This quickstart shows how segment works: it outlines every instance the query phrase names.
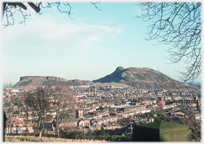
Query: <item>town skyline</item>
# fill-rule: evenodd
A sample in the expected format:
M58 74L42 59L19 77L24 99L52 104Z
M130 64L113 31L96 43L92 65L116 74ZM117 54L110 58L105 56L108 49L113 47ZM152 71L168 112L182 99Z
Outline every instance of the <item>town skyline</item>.
M201 142L202 107L201 67L202 55L201 37L202 27L201 18L202 2L144 2L140 1L118 2L99 2L95 1L85 2L20 2L2 2L3 13L2 17L2 58L0 62L2 73L1 81L3 85L2 91L3 133L3 141L8 142L111 142L127 141L132 142L152 141L173 142Z

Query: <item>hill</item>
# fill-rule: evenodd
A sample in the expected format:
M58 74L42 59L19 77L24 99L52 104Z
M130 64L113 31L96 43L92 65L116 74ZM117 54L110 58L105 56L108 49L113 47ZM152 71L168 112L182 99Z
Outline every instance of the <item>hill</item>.
M56 83L59 83L70 86L73 86L86 85L94 83L90 81L80 80L74 79L76 80L65 80L67 79L51 76L24 76L25 77L20 77L20 81L16 83L14 87L21 86L27 86L36 85L36 86L40 85L44 85Z
M131 67L126 69L120 66L119 65L114 72L99 79L92 81L74 79L76 80L69 80L62 78L51 76L28 76L20 77L20 81L16 83L15 87L20 86L31 86L35 85L35 86L51 84L57 83L61 83L69 86L90 85L111 85L117 87L129 87L127 86L146 89L150 89L171 88L175 88L175 86L179 88L189 88L198 89L199 87L200 86L192 85L190 84L177 81L158 71L148 68L143 68Z
M148 68L143 68L131 67L126 69L120 66L116 68L116 69L114 72L99 79L93 81L93 82L108 83L113 83L111 82L120 83L127 84L127 85L139 88L148 88L146 89L153 88L173 88L176 86L180 88L198 88L194 85L192 85L190 84L177 81L158 71Z

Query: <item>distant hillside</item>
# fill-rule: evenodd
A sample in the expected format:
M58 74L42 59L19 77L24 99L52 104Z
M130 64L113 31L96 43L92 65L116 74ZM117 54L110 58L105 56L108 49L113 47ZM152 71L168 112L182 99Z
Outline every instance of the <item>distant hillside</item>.
M36 86L41 85L45 85L53 83L61 83L65 85L75 86L84 85L92 84L94 82L82 80L67 80L63 78L56 77L50 76L44 77L46 76L23 76L25 77L20 77L20 81L16 83L17 84L13 87L21 86L25 86L38 85Z
M20 80L14 87L20 86L43 85L58 83L60 83L71 86L88 85L110 85L120 87L125 87L130 86L140 88L148 89L153 88L153 89L168 88L175 88L175 86L179 87L180 88L191 88L198 89L199 87L200 86L192 85L187 83L183 83L175 80L158 71L148 68L143 68L131 67L126 69L120 66L120 67L115 68L117 69L112 73L106 76L99 79L92 81L80 80L74 79L76 80L65 80L67 79L51 76L28 76L20 77Z
M175 85L180 88L198 88L195 86L187 83L183 83L175 80L158 71L148 68L143 68L131 67L126 69L120 66L121 67L117 67L115 71L109 75L93 81L94 82L107 83L111 83L111 82L127 84L127 85L139 88L162 88L166 87L167 88L171 88L175 87Z

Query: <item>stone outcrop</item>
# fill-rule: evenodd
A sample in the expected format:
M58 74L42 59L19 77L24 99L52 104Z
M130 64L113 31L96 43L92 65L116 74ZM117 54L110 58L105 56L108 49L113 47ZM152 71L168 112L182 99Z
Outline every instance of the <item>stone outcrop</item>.
M34 79L38 80L36 79L43 80L49 80L62 81L66 82L69 81L63 78L51 76L23 76L25 77L20 77L20 81L27 79Z
M77 80L79 79L72 80L68 80L63 78L51 76L22 76L24 77L20 77L20 81L16 83L14 87L21 86L35 86L51 84L51 83L53 84L57 82L58 83L60 83L68 86L72 86L89 85L94 83L92 81L84 80Z

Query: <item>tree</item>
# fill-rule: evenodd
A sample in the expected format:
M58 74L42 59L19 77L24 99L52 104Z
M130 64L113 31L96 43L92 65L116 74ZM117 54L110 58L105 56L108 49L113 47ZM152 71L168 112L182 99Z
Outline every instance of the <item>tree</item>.
M19 114L19 111L16 111L12 114Z
M125 136L128 137L127 128L124 133Z
M101 106L99 106L99 110L103 110L103 107Z
M7 118L4 110L3 112L4 116L3 121L4 122L3 125L3 129L4 135L3 133L4 137L3 135L3 141L5 141L5 131Z
M92 135L92 131L89 127L88 133L86 135L87 137L91 137Z
M149 37L148 36L147 40L158 40L158 44L164 44L172 46L168 50L170 57L168 57L173 63L177 63L183 60L187 64L186 71L180 73L182 74L182 78L184 82L191 82L195 80L199 76L201 72L201 3L199 2L146 2L144 3L139 3L140 9L141 7L142 14L137 17L145 21L151 21L152 25L149 25L148 33Z
M20 107L25 111L25 115L26 129L26 135L28 135L28 120L29 114L28 114L31 110L29 106L33 103L32 99L30 97L30 93L28 92L23 92L18 95L21 95L22 99L21 99L17 101L16 100L16 104L18 107L19 109Z
M99 133L99 135L105 136L105 130L103 126L102 125Z
M78 138L82 139L83 137L82 132L80 131L76 131L78 132L73 132L71 136L72 139L80 139Z
M154 119L158 120L162 120L166 121L167 119L165 115L164 114L163 115L161 111L156 115L159 116Z
M41 137L42 133L44 134L45 130L45 120L48 109L49 101L48 102L49 98L49 95L48 90L46 86L42 86L44 87L39 87L31 92L30 92L25 101L27 106L33 109L32 110L36 111L37 112L38 120L38 128L40 131L39 137Z
M150 113L149 118L155 118L153 113Z
M95 133L95 137L96 139L97 135L98 132L96 128Z
M111 141L113 141L119 139L120 136L118 135L112 135L111 137Z
M73 91L69 90L69 88L61 84L56 84L55 86L51 86L50 84L49 88L50 98L52 98L53 102L50 104L54 105L52 107L54 112L56 112L56 125L57 133L57 137L59 137L59 125L62 119L69 116L66 115L65 117L65 113L66 113L64 108L62 107L62 103L67 102L65 101L69 101L73 99Z

